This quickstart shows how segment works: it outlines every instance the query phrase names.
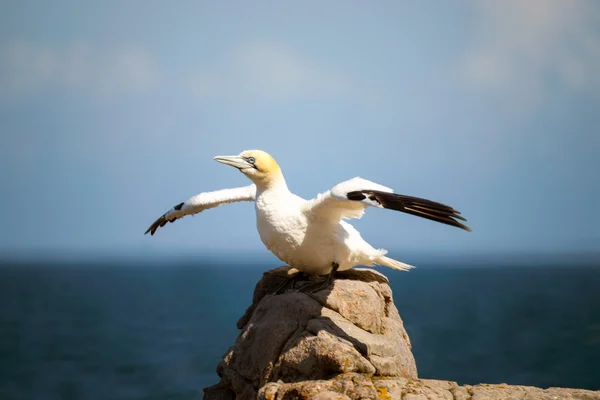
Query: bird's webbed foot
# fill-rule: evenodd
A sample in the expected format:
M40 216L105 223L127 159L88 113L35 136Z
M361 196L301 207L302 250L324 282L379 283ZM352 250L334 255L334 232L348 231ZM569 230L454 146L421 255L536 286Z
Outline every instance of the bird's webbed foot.
M334 278L334 276L337 271L339 267L338 263L332 262L332 271L328 274L327 278L321 281L311 282L305 285L300 289L302 292L311 294L330 287Z
M296 281L302 280L306 278L307 274L301 271L299 271L294 274L293 275L286 278L279 284L273 292L274 296L282 293L291 288L293 289Z

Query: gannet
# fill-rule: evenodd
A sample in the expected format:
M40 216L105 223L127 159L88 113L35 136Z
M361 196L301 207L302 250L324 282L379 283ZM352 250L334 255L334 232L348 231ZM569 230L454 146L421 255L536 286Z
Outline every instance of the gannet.
M367 207L392 209L471 231L468 227L457 220L466 221L457 210L443 204L420 198L396 194L390 188L358 177L342 182L311 200L306 200L292 193L288 188L280 167L272 156L262 150L246 150L235 156L216 156L214 160L236 168L254 183L248 186L201 193L175 206L156 220L144 233L154 235L157 229L188 215L192 215L228 203L247 201L255 201L256 222L259 235L265 246L282 261L302 272L313 275L328 275L323 285L328 285L336 271L344 271L359 265L366 266L381 265L400 270L410 270L412 266L386 256L387 250L372 247L351 224L343 220L362 217Z

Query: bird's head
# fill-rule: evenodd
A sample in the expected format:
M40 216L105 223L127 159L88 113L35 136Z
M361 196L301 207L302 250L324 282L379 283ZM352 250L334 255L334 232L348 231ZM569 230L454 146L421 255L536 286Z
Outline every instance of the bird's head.
M259 150L246 150L235 156L218 156L213 158L220 163L232 166L238 169L259 187L269 187L283 180L281 169L273 157L266 152Z

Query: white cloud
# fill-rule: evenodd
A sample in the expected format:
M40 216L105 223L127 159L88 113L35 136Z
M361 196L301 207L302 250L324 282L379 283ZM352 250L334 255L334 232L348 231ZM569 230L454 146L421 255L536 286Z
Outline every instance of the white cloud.
M191 89L195 95L204 98L224 97L229 98L249 98L273 101L285 101L313 97L327 98L345 93L348 89L348 81L340 74L319 66L284 47L267 41L253 41L238 47L227 53L220 59L215 60L209 67L202 68L192 80Z
M3 91L2 97L18 97L36 93L41 90L56 88L73 90L92 95L107 95L126 92L143 92L151 88L157 83L158 69L152 58L144 51L134 47L104 50L95 48L86 43L75 43L61 47L23 41L13 41L0 45L0 81Z
M481 90L489 90L507 96L519 107L531 108L536 106L544 96L551 95L551 87L558 84L574 91L597 90L600 86L600 32L597 28L600 23L600 17L594 3L578 0L505 0L501 1L474 1L478 19L472 42L461 66L462 74L467 84Z

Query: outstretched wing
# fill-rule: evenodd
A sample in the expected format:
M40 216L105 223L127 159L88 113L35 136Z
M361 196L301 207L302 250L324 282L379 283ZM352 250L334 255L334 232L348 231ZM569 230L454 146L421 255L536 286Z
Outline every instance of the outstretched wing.
M354 218L361 218L366 208L370 206L395 210L457 227L471 232L471 229L457 220L467 221L456 209L443 204L420 198L396 194L389 188L361 178L357 177L334 186L331 190L319 195L314 199L308 202L305 211L315 217L336 220Z
M208 209L233 202L250 201L255 201L256 189L255 185L249 186L201 193L191 198L184 202L179 203L156 220L147 230L145 234L150 232L152 236L159 227L163 227L168 222L172 222L185 216L195 214Z

